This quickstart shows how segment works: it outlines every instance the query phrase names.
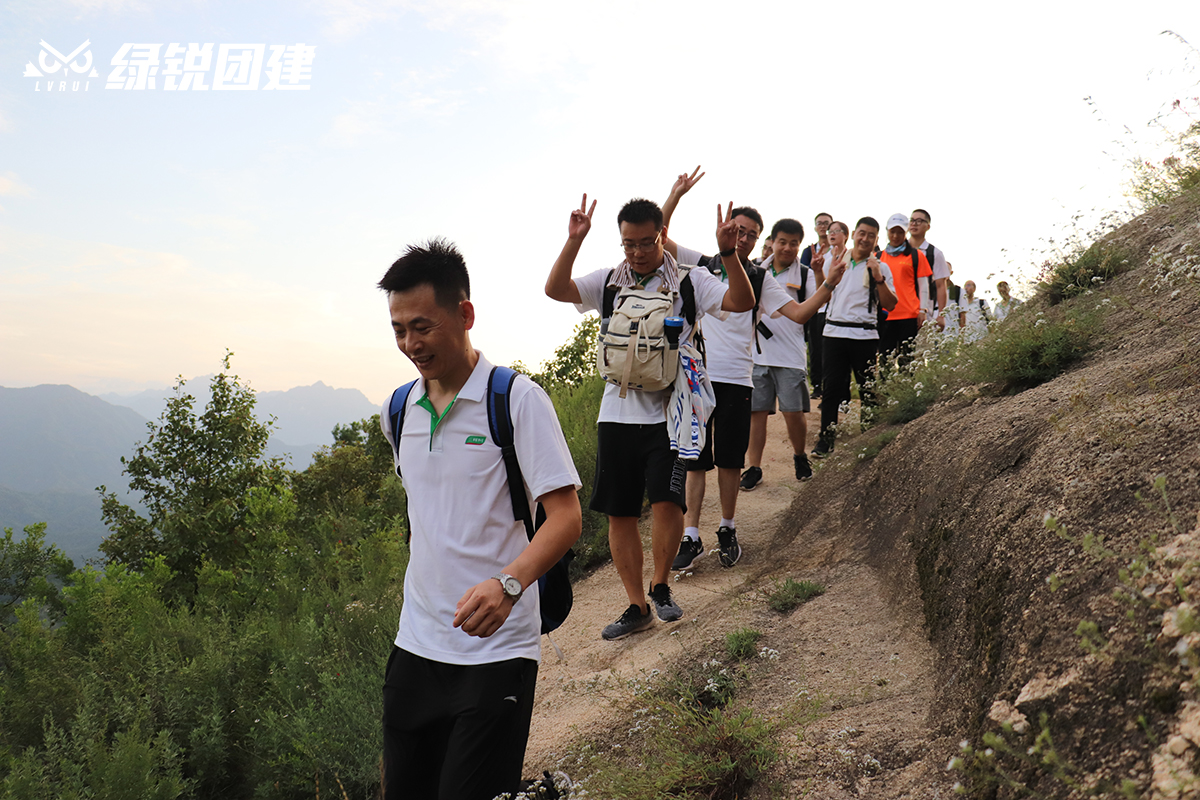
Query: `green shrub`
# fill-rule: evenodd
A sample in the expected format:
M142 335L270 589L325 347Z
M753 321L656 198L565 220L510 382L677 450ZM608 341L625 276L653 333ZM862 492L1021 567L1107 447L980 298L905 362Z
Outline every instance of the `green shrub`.
M818 583L806 580L797 581L789 577L781 583L776 581L771 590L767 594L768 607L775 611L786 613L813 598L822 594L826 591L826 587Z
M1092 309L1076 307L1064 311L1057 309L1020 314L1009 324L997 329L992 335L977 343L971 355L971 377L978 382L998 384L1001 393L1015 393L1051 380L1089 352L1100 328L1101 316Z
M726 648L731 658L740 661L754 657L757 653L757 644L764 634L760 631L752 628L744 628L731 632L726 635Z
M1108 280L1132 268L1131 253L1127 248L1098 240L1080 253L1049 269L1038 287L1038 293L1045 297L1051 306L1098 287Z

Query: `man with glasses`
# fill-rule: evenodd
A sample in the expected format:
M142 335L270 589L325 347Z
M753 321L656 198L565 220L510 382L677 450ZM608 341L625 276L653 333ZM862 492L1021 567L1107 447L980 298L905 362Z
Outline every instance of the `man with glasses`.
M664 623L681 619L682 611L672 598L668 580L671 563L683 534L684 467L670 443L665 407L671 392L630 390L621 398L619 386L606 384L598 417L597 463L590 508L608 516L610 551L630 604L622 615L602 631L602 638L614 641L651 626L655 614ZM690 283L695 318L749 310L753 305L753 291L736 255L738 228L729 212L723 219L719 206L717 236L721 265L728 275L727 286L706 270L692 270L681 277L674 255L665 251L666 229L662 210L651 200L633 199L623 207L617 217L625 259L614 269L600 269L573 280L572 267L590 227L595 201L589 210L585 195L580 208L571 212L566 243L551 270L544 291L553 300L574 304L580 313L603 309L606 286L616 289L638 287L673 295L673 315L685 317L680 342L691 339L693 325L684 309L684 282ZM645 496L651 502L653 567L648 604L643 582L643 556L638 521Z
M812 387L811 398L820 398L823 378L823 336L826 314L823 307L805 324L805 332L808 350L808 374ZM811 268L815 264L819 266L830 247L828 232L833 219L829 213L821 212L813 219L818 238L817 243L805 247L800 256L800 262L803 266Z
M736 258L745 269L755 290L755 310L707 320L704 329L706 364L716 399L716 408L708 423L706 443L698 459L687 462L687 487L684 538L671 568L678 570L689 569L705 552L699 533L700 512L706 491L706 473L716 467L722 517L717 531L719 563L730 568L741 558L742 550L737 537L735 518L740 479L750 441L753 381L752 347L756 339L755 330L761 316L786 315L799 325L807 321L818 304L814 302L803 308L750 259L764 226L760 213L749 206L732 209L732 220L737 226ZM685 248L668 238L663 246L683 264L695 264L708 269L724 283L728 279L724 259ZM668 223L680 199L697 183L699 168L690 175L681 173L662 209Z
M933 288L925 302L927 315L932 316L935 310L933 300L936 295L936 321L939 329L944 329L945 323L944 314L948 303L947 282L950 277L950 273L944 252L934 246L925 238L931 225L931 216L928 211L918 208L911 213L908 224L909 244L921 251L932 269Z

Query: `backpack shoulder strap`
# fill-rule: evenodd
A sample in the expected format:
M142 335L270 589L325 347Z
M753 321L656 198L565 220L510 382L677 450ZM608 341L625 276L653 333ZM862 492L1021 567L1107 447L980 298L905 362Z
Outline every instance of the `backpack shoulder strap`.
M912 251L912 263L913 279L914 295L919 302L920 295L919 286L919 265L921 257L921 253L920 249L908 244Z
M690 268L680 268L680 278L679 283L682 302L682 311L683 315L690 325L694 327L696 320L696 309L695 290L690 277L691 272Z
M766 270L761 267L750 265L750 270L748 275L754 295L756 309L761 300Z
M800 272L800 288L798 294L798 302L803 303L807 298L807 281L810 270L808 266L802 264Z
M518 374L510 368L497 366L490 372L487 390L487 407L490 433L494 442L500 447L509 487L514 518L523 522L530 540L534 535L534 525L525 490L525 486L515 449L514 430L511 413L511 391Z
M413 380L399 387L394 391L389 404L389 415L392 438L391 444L395 455L399 454L399 446L407 402L410 393L417 381ZM401 472L397 463L396 470L398 476Z
M617 288L610 285L615 269L612 269L606 276L601 306L601 319L604 320L611 318L617 292Z

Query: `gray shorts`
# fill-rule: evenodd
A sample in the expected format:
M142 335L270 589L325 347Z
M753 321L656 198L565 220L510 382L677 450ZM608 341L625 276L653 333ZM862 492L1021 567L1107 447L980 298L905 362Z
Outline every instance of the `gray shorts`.
M805 369L754 365L752 373L753 389L751 400L751 413L765 411L771 414L775 413L776 399L778 399L779 410L785 412L807 412L811 409Z

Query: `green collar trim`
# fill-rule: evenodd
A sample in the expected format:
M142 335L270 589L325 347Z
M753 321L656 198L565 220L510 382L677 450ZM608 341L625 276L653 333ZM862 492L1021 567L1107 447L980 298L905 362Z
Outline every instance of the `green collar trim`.
M436 411L432 403L429 399L426 392L415 404L427 410L430 415L430 441L432 446L432 438L438 426L446 417L457 401L458 393L453 400L449 403L440 415Z

